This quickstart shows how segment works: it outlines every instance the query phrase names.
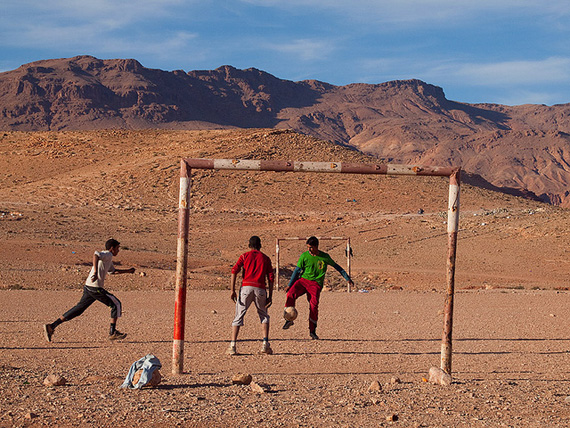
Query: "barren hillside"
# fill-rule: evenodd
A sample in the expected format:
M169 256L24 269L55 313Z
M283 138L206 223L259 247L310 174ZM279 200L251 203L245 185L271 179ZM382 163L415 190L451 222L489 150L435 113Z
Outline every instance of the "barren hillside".
M133 59L101 60L87 55L72 58L37 61L0 74L0 129L24 131L118 129L181 129L266 128L290 129L325 140L352 147L389 161L462 165L468 173L477 175L487 182L489 187L531 196L556 205L569 206L568 184L570 177L568 152L570 127L569 104L552 106L530 105L512 107L490 104L471 105L448 100L441 88L416 80L336 86L316 81L290 82L253 68L242 71L226 65L215 70L169 72L146 68Z
M235 158L369 162L375 159L337 145L287 131L256 129L205 131L159 131L5 132L0 139L0 232L0 236L1 288L74 288L83 278L92 250L113 235L130 250L121 254L121 262L135 265L149 275L125 280L126 288L172 288L176 247L179 163L180 157ZM445 282L446 224L448 181L443 178L252 172L197 171L193 173L190 255L192 288L227 288L226 273L253 233L261 235L266 253L273 255L276 237L317 235L350 237L355 256L352 265L359 287L422 289L441 288ZM568 288L568 210L463 184L458 251L458 288L523 287ZM304 246L293 242L283 247L282 264L293 265ZM346 264L342 243L326 242L324 246L340 264ZM331 287L341 285L339 276L330 275Z

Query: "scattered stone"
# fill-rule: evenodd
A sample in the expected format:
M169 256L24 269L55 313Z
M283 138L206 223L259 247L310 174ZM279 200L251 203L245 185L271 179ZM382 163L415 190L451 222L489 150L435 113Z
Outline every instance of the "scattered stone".
M570 403L570 396L567 396L565 399L566 404L567 403Z
M62 386L66 384L66 379L60 375L50 374L43 381L44 385L49 386Z
M248 385L250 384L252 380L252 376L249 374L243 374L239 373L235 375L234 375L232 379L232 383L234 384L243 385Z
M251 382L250 384L251 390L257 393L263 393L267 392L266 388L265 388L257 383L255 382Z
M151 378L148 382L144 387L155 387L159 385L162 379L162 376L159 370L160 369L155 369L152 374ZM134 373L132 380L132 384L135 385L138 383L143 372L143 370L141 369Z
M34 413L30 412L27 412L29 413L26 413L25 418L28 419L32 419L38 417L38 415Z
M141 272L140 271L139 276L143 277L147 276L146 272Z
M398 420L398 415L396 414L391 414L387 416L386 415L386 420L390 422L394 422Z
M368 392L380 392L382 391L382 387L378 380L374 380L370 385L368 388Z
M429 371L429 380L431 383L443 385L450 385L452 381L452 379L450 375L443 370L439 368L435 367L431 367Z
M211 313L213 314L217 314L217 311L216 310L212 310Z
M391 377L390 383L393 384L400 384L401 382L400 378L396 377Z

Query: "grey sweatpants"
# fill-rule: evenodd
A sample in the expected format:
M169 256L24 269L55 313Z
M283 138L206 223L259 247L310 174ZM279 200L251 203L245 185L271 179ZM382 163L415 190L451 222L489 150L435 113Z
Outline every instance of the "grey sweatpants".
M232 326L244 326L244 317L251 303L254 301L261 323L269 323L269 316L266 308L267 298L267 294L266 290L258 287L248 286L242 286L236 304L236 312L235 317L232 323Z

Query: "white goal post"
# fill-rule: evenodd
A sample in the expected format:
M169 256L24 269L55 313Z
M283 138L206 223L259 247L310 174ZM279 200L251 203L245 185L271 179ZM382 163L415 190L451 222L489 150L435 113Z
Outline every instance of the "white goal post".
M307 162L272 160L208 159L187 159L181 159L177 251L176 279L172 373L178 375L183 373L184 338L186 301L188 249L190 188L192 169L250 170L263 171L317 173L334 173L433 176L449 176L448 217L447 221L448 243L447 259L446 292L441 350L441 369L451 375L452 350L452 334L457 240L459 219L460 177L461 167L438 167L414 165L403 165L379 163L375 164L336 162Z
M306 241L308 237L305 238L301 237L285 237L283 238L276 238L276 261L275 284L275 289L279 291L280 256L280 241ZM351 275L351 265L352 251L350 243L350 238L340 237L323 237L317 236L318 241L329 240L341 240L346 241L346 247L345 249L347 262L346 263L346 271L350 277ZM349 283L347 286L347 292L351 293L351 287Z

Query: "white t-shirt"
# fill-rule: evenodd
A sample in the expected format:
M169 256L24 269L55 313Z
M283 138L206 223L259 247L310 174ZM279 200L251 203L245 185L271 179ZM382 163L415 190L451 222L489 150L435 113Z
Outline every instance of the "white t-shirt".
M86 280L85 285L92 287L98 287L103 288L106 275L108 272L113 273L115 270L112 260L113 254L109 251L96 251L95 253L99 258L97 269L97 281L92 281L92 277L94 273L94 268L92 265L89 275Z

